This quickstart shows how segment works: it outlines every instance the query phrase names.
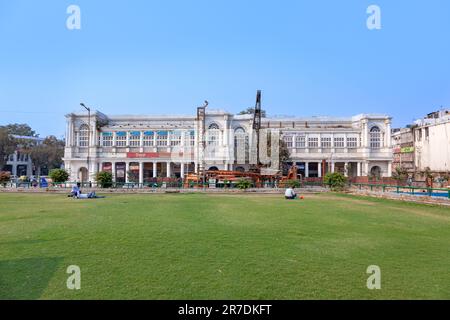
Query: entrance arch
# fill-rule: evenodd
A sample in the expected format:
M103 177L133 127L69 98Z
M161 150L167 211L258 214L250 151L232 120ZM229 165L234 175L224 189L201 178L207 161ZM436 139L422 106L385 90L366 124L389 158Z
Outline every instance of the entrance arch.
M81 182L88 182L89 175L88 173L88 169L84 167L82 167L79 169L78 176L78 180Z
M372 167L370 171L371 175L376 177L379 178L381 177L381 168L379 166L375 166L373 167Z

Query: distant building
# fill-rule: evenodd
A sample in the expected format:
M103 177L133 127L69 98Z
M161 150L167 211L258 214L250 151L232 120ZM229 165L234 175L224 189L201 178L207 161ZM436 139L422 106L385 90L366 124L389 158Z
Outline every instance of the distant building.
M433 173L442 174L450 172L450 110L441 110L429 114L423 119L415 121L414 125L415 151L414 158L416 170L419 172L425 171L428 167Z
M393 157L393 161L392 165L394 170L399 167L406 169L408 173L412 174L416 171L415 168L414 157L415 153L414 138L414 130L411 126L404 128L395 130L392 134Z
M64 159L65 167L70 174L71 181L94 181L95 174L100 171L110 171L116 182L129 182L129 172L142 184L156 177L182 177L186 174L196 172L200 162L206 170L229 170L246 171L250 169L248 153L255 148L255 144L252 115L235 115L219 110L206 109L205 122L205 145L215 147L214 152L203 158L199 156L199 150L202 143L198 138L203 127L195 115L179 116L173 115L151 116L137 115L109 116L97 111L91 114L90 121L87 114L67 114L66 144ZM291 154L291 165L296 164L303 177L320 178L323 172L339 171L350 177L370 176L390 177L392 170L391 117L384 115L365 115L344 118L322 117L301 118L291 117L282 118L278 117L263 118L261 125L266 130L279 132ZM247 146L238 156L235 146L240 143Z
M9 171L14 176L20 177L21 176L25 176L29 177L35 174L35 170L34 169L32 160L28 153L23 150L22 146L18 145L16 150L13 154L9 155L8 159L4 168L5 171ZM31 141L38 145L42 143L44 140L43 138L26 136L11 135L13 138L23 140Z

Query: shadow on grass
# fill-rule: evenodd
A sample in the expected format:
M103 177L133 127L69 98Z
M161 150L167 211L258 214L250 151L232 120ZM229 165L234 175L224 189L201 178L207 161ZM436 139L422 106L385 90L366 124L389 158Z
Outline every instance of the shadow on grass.
M8 260L0 261L0 300L25 299L36 299L40 298L43 292L47 287L60 262L63 261L63 257L56 257L52 258L32 258L16 260Z

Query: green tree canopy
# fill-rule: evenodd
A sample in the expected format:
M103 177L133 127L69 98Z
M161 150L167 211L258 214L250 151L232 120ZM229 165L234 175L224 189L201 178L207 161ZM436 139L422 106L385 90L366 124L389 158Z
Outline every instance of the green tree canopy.
M8 132L4 127L0 127L0 170L3 169L3 168L7 161L7 157L14 152L16 147L16 143L14 139L10 137L9 133Z

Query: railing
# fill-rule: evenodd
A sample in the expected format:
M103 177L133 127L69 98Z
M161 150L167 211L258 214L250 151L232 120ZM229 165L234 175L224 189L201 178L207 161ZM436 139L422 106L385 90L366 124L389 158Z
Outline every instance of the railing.
M364 187L368 188L372 191L393 192L400 194L422 195L431 196L446 197L450 199L450 188L437 188L423 187L407 186L403 186L380 184L351 183L350 186L355 186L361 190Z

